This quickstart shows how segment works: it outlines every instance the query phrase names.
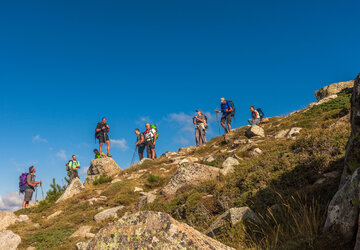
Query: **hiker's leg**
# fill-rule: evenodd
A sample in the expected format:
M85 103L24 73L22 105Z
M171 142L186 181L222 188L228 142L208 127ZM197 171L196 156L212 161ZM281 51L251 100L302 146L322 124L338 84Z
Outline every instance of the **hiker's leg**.
M231 123L228 123L229 132L231 132Z
M146 144L147 158L151 158L151 151L149 143Z
M99 150L100 156L102 154L102 150L103 144L101 141L99 144Z
M23 203L22 208L26 208L26 201L24 199Z
M199 128L195 128L195 134L196 146L199 146L200 144L200 134L199 136L200 133Z
M110 146L111 148L110 144L110 140L108 140L106 141L107 147L107 153L110 154Z
M204 144L206 142L204 138L205 134L205 130L201 128L199 131L200 135L200 145Z
M152 152L152 156L151 154L153 160L154 158L155 160L155 149L153 147L151 150Z
M252 122L253 124L252 119L248 119L249 124L252 125L253 125Z

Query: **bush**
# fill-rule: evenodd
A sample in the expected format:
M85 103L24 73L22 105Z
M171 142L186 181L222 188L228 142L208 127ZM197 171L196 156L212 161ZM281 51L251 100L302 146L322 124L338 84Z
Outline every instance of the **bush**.
M162 177L154 175L150 173L147 179L148 183L146 185L151 188L161 186L165 181L166 180Z
M110 182L114 179L110 176L106 176L105 174L102 175L100 175L99 178L98 178L93 181L93 185L97 185Z

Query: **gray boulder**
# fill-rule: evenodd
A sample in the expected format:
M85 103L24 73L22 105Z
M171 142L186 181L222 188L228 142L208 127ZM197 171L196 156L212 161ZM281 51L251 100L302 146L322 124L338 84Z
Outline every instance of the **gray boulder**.
M260 148L253 148L255 149L251 149L249 152L250 156L253 157L257 157L261 155L262 155L263 152L262 151Z
M334 83L330 85L324 87L320 89L315 92L315 95L318 101L326 97L337 94L343 90L347 88L352 88L354 85L354 81L352 80L350 81Z
M17 217L13 212L3 211L4 212L0 212L0 231L4 230L8 227L16 222L17 218Z
M47 220L51 219L61 214L62 214L63 211L61 210L57 211L56 212L52 214L47 217Z
M69 237L71 238L80 237L84 238L88 232L89 233L90 233L92 226L82 226Z
M78 242L76 245L76 249L79 250L87 250L88 242Z
M198 185L203 181L216 179L218 177L220 169L213 167L205 165L194 163L183 163L177 170L166 185L161 191L162 194L168 197L176 194L177 190L183 187L188 186L194 186Z
M9 250L16 250L18 246L21 242L21 239L19 235L15 234L11 231L10 230L0 231L0 249Z
M345 241L350 241L356 232L357 222L358 222L359 208L358 204L355 202L359 199L360 187L360 178L359 169L357 169L349 180L340 188L332 199L328 207L328 211L326 221L324 227L324 231L334 233L342 236Z
M109 224L100 230L87 246L88 249L173 249L205 249L214 250L233 249L211 238L206 236L188 225L177 221L167 214L165 213L149 211L142 211L137 213L125 216L118 221Z
M202 158L204 159L201 159L205 162L211 162L215 161L215 159L213 155L208 155Z
M291 139L295 137L299 134L301 133L299 132L303 129L298 127L293 127L293 129L292 127L286 136L286 138Z
M259 126L255 125L252 126L247 129L247 130L245 135L249 138L255 137L256 136L261 137L265 137L265 132L263 128Z
M65 191L61 196L56 202L57 203L61 202L74 196L78 194L85 188L83 184L82 183L79 178L76 178L72 180L72 181L68 186Z
M220 172L221 174L226 175L233 173L235 170L234 166L239 165L239 161L236 159L232 157L228 157L223 163L221 167Z
M110 218L114 218L114 219L118 218L117 212L125 207L123 206L119 206L117 207L116 207L104 210L94 216L94 220L98 223L108 219Z
M285 138L289 131L289 129L284 129L286 130L282 130L275 134L274 138L276 139L280 139Z
M244 221L249 219L254 221L258 223L260 222L260 220L256 214L248 207L241 207L237 208L232 208L227 211L221 215L213 222L205 233L207 235L213 237L219 233L222 227L229 223L232 225L234 225L240 221Z
M112 158L108 157L107 158L103 158L95 159L91 160L91 164L87 171L87 174L90 175L104 175L111 176L116 174L120 172L121 170L119 166L117 164Z
M30 220L29 217L26 215L19 215L19 219L18 217L15 222L18 223L30 222L28 221Z
M140 209L146 205L146 204L150 204L154 202L155 201L157 197L155 193L156 193L156 190L149 192L140 192L141 197L138 203L138 209Z

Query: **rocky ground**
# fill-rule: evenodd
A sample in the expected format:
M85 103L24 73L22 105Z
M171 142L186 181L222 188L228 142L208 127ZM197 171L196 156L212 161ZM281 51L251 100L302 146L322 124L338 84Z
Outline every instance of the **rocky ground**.
M359 155L354 148L358 147L358 108L357 90L353 96L352 109L350 99L354 82L350 81L325 87L315 93L319 101L286 116L266 119L258 126L238 128L224 137L217 137L201 147L190 147L167 153L155 160L145 160L127 170L121 170L112 159L98 159L92 161L84 185L78 180L71 183L65 192L55 188L48 198L31 208L13 213L0 212L0 249L203 249L281 248L286 249L352 249L355 243L359 210L357 205L345 206L359 195L358 185L359 181L357 168ZM351 134L351 139L346 152L345 146ZM345 190L348 198L344 199L341 190ZM359 88L359 78L353 89ZM343 175L345 158L347 164ZM338 191L341 178L343 183Z

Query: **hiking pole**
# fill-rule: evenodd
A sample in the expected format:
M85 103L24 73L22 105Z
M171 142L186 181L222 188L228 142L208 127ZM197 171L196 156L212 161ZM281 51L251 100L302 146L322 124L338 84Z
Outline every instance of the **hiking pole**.
M35 203L37 203L38 202L37 197L37 193L38 189L39 188L35 187Z
M135 148L131 163L131 167L135 162L136 153L137 149L137 145L136 144Z
M41 182L40 185L42 193L42 200L44 200L44 194L42 184Z
M218 114L216 111L217 126L218 124L219 135L221 135L220 125L219 122Z

